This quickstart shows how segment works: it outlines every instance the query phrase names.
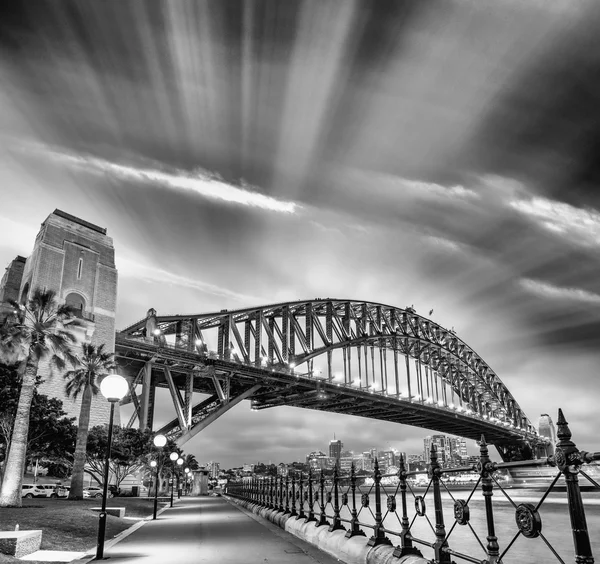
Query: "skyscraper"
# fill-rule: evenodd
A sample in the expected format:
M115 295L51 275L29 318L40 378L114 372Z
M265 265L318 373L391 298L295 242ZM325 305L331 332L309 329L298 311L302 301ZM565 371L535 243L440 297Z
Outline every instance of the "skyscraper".
M342 441L334 439L330 441L329 446L329 457L335 459L337 465L339 465L339 461L342 453L343 445Z

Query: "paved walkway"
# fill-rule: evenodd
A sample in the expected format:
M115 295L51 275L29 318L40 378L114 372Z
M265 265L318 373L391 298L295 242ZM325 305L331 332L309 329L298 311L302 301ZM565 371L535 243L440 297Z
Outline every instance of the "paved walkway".
M149 521L117 544L106 548L104 556L110 558L110 563L145 564L163 564L167 562L198 564L263 564L267 563L286 564L335 564L337 560L277 527L258 518L245 510L221 497L181 498L175 506L162 512L155 521Z

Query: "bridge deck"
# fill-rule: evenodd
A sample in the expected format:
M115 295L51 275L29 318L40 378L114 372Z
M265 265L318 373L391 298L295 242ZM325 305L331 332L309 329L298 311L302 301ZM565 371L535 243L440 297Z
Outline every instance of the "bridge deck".
M133 379L147 361L152 361L155 375L155 386L167 388L168 384L161 372L161 367L168 367L177 386L183 389L187 374L195 370L194 391L205 394L214 394L213 376L228 380L234 395L249 389L259 383L263 387L251 397L253 408L258 409L280 406L291 406L358 416L421 427L477 440L484 434L489 444L511 444L529 437L530 433L523 430L507 427L455 409L388 395L380 391L372 391L323 379L296 374L286 366L257 367L252 364L222 358L215 353L201 354L172 346L161 346L117 333L116 340L116 355L126 372L126 376Z

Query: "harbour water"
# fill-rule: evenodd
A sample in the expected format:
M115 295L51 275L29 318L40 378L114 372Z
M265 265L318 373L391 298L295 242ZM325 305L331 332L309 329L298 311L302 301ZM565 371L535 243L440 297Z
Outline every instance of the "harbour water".
M531 539L519 536L501 561L505 564L546 564L553 561L560 562L547 545L551 545L565 563L574 562L574 548L566 492L551 492L539 509L542 525L542 536ZM470 516L470 525L454 525L453 499L467 499L471 491L442 492L445 526L450 549L484 560L485 554L476 537L486 546L487 529L484 502L480 489L469 500ZM493 498L495 528L501 554L518 532L515 519L515 508L500 490L495 489ZM413 494L409 493L407 497L409 519L412 523L411 531L413 536L429 542L435 542L435 519L432 490L425 495L426 516L415 516ZM596 558L600 558L600 492L582 492L593 552ZM382 512L384 516L384 528L400 533L401 497L395 486L387 486L382 493ZM537 505L544 492L530 489L511 489L506 491L515 505L526 503ZM371 493L369 497L369 507L360 507L360 496L363 492L357 490L357 510L360 510L359 521L366 524L374 524L375 496ZM386 512L386 497L395 494L397 506L396 514ZM431 558L434 552L429 548L415 543L425 557ZM345 506L341 511L341 517L348 520L351 516L349 507ZM394 545L400 544L400 537L387 533ZM425 490L414 490L415 496L424 495ZM368 537L372 535L372 529L363 527ZM332 507L328 504L326 514L332 514ZM452 556L457 563L461 561L460 557ZM370 488L363 488L366 494Z

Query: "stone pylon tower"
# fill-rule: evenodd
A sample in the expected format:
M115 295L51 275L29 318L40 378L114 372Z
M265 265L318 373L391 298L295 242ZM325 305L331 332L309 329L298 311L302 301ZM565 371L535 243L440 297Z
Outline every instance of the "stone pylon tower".
M32 254L24 263L22 257L18 257L9 266L0 286L0 296L14 299L24 304L33 290L38 288L55 290L59 303L67 303L75 309L84 326L76 331L78 339L95 345L104 344L107 351L114 352L117 287L117 272L115 267L113 241L106 233L105 229L57 209L43 222L36 238ZM47 364L40 367L40 373L45 381L40 385L39 392L62 400L68 415L79 417L80 398L76 401L67 397L64 390L65 382L61 373L51 374ZM109 403L99 394L93 401L90 426L108 423Z

